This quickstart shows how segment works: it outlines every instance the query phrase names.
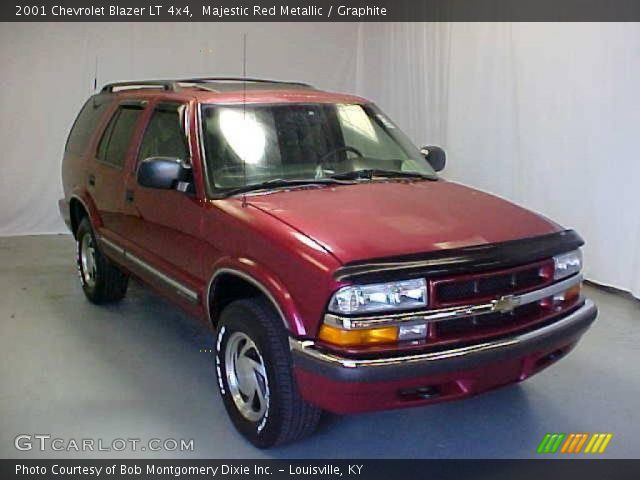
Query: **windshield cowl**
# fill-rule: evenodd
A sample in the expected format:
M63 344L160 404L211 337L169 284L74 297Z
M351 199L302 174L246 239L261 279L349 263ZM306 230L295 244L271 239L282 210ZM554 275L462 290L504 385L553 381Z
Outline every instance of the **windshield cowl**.
M362 169L360 170L356 170L349 172L331 175L331 178L336 179L352 179L363 180L390 179L420 179L437 180L437 175L433 175L417 172L400 171L376 169Z
M330 186L348 186L364 184L373 182L408 181L437 181L438 177L427 176L419 174L413 174L405 172L370 173L354 172L354 175L350 176L325 178L326 179L272 180L257 184L248 185L232 189L225 192L227 197L245 193L264 193L295 189L312 188L320 188Z

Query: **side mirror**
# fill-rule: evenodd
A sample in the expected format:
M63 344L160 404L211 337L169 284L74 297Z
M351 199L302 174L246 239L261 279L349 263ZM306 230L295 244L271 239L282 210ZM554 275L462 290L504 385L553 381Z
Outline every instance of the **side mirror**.
M190 167L186 166L183 161L177 158L169 157L150 157L141 161L138 167L137 174L137 180L139 185L150 188L161 189L176 189L182 191L191 191L192 185L192 172Z
M436 172L442 171L445 167L446 163L446 156L445 152L441 147L435 146L426 146L422 147L420 151L427 161Z

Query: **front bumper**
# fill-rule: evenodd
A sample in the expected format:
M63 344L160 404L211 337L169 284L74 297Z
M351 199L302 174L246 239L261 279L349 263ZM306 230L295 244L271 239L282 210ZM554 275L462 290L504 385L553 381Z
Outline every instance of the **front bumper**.
M343 357L319 349L313 341L290 339L295 373L301 393L309 402L331 411L342 413L394 408L470 396L498 386L523 380L536 373L568 353L597 317L597 308L591 300L586 299L582 305L565 316L541 328L512 336L456 348L398 357L359 359Z

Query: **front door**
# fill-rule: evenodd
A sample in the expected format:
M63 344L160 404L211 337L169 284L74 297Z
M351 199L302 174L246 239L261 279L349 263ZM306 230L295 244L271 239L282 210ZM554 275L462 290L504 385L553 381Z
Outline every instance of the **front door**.
M128 236L131 243L126 249L153 268L146 268L153 283L188 302L195 303L199 300L197 294L204 282L204 274L201 263L201 241L200 231L202 203L198 198L192 185L187 191L152 189L138 185L135 173L138 165L144 159L157 156L179 159L188 164L192 164L188 138L185 127L189 104L158 100L152 107L152 111L144 131L128 180L125 210Z

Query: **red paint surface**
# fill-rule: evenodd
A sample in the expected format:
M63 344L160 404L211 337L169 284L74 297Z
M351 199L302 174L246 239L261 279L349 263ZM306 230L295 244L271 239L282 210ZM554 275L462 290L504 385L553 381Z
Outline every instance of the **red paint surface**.
M560 230L559 226L540 216L491 195L446 181L385 181L346 186L301 189L262 195L247 195L246 205L239 197L220 200L206 199L198 138L196 109L199 103L241 103L245 97L248 103L323 102L364 103L359 97L306 90L273 90L224 93L211 93L193 89L183 89L176 92L128 91L117 94L84 154L64 156L62 172L65 200L61 205L62 210L77 200L84 206L97 233L114 241L168 276L198 293L200 302L194 306L134 263L124 260L122 266L194 315L209 323L207 294L210 279L221 268L240 270L264 286L279 306L292 333L301 337L315 337L331 294L342 285L333 281L333 273L345 262L499 242L551 233ZM435 382L443 383L450 393L438 401L471 395L528 376L526 367L535 357L530 357L473 371L455 373L435 378L419 378L381 384L337 384L302 371L295 372L301 390L308 399L330 410L341 412L408 406L425 402L401 402L395 397L397 389ZM155 103L162 100L180 101L187 107L196 195L190 196L174 191L150 190L138 186L135 181L136 159L141 138ZM116 169L97 162L95 156L98 140L118 102L134 97L146 99L148 103L137 127L123 169ZM135 193L135 204L125 204L125 192L128 188ZM87 185L89 174L96 175L96 186Z
M250 203L295 227L318 242L343 262L479 245L530 237L556 232L560 227L540 216L497 197L453 183L444 181L398 181L394 180L328 188L318 188L277 193L249 198Z
M484 367L437 375L426 376L392 381L369 383L353 383L339 382L296 368L295 377L299 388L303 396L308 401L328 411L340 414L347 414L421 406L471 397L496 388L522 381L537 373L553 363L536 364L540 359L553 352L561 349L565 355L576 345L575 343L550 346L545 350L531 353L516 359L490 364ZM436 398L427 400L403 398L399 392L426 386L437 386L442 394Z

